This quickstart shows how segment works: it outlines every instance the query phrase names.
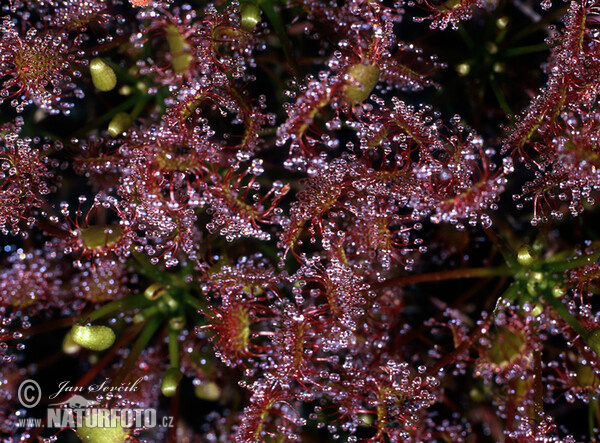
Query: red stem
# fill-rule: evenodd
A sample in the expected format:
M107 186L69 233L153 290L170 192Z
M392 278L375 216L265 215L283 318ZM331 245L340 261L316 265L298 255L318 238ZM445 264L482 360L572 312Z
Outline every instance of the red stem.
M473 268L459 269L429 273L405 276L394 278L380 282L371 283L371 289L378 289L388 287L405 285L424 282L431 282L457 279L474 278L502 276L510 276L514 275L514 270L506 267L487 267L483 268Z

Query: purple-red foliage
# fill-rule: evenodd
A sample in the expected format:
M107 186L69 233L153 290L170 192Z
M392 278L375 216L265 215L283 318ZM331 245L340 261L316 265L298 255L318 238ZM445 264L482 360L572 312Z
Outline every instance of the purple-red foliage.
M599 238L594 207L600 182L600 2L584 0L554 6L533 1L427 0L417 2L278 0L215 2L88 0L14 0L0 6L0 263L0 432L5 439L55 439L51 430L19 426L24 413L16 394L21 380L39 377L47 390L56 390L48 373L57 361L81 387L109 377L113 386L143 378L141 391L96 394L103 407L155 408L174 419L174 429L127 429L128 440L236 442L329 441L571 441L598 438L600 381ZM88 324L110 326L117 338L104 352L76 341L66 327ZM509 115L513 88L528 105L517 117ZM517 59L523 62L526 79L509 77ZM570 418L585 409L586 423L571 423ZM543 53L524 61L519 54Z

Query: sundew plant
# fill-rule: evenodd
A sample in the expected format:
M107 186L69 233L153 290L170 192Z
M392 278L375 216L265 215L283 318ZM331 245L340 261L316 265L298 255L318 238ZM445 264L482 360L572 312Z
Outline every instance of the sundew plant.
M4 441L165 442L541 442L597 441L600 436L600 220L596 206L600 175L600 0L519 0L227 0L1 0L0 11L0 433ZM98 408L154 410L172 426L49 424L45 411L58 401L68 413L66 384L82 389L101 384L112 389L81 393ZM23 404L21 385L30 379L39 384L43 394L35 408Z

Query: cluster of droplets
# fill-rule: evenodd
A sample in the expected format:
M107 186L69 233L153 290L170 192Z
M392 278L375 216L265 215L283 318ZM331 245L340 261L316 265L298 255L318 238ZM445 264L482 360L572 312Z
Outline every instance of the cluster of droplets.
M289 155L284 164L290 170L306 171L310 175L323 168L325 158L333 156L341 145L338 135L343 123L351 127L359 122L362 115L369 117L370 104L363 104L377 88L384 93L395 93L399 90L414 91L435 85L428 77L443 65L436 62L434 57L426 58L420 49L411 44L398 41L394 31L394 23L400 20L400 16L392 13L381 4L357 5L353 3L345 5L335 11L326 11L311 3L312 7L322 14L315 14L316 18L330 26L330 21L338 19L337 26L341 27L335 39L337 44L326 64L327 69L321 71L316 75L309 75L301 82L292 82L286 94L295 101L283 104L289 118L277 128L276 146L289 145ZM323 132L316 120L325 118L325 125L329 131Z
M427 107L417 110L401 100L392 98L393 109L387 108L382 102L378 113L364 117L360 127L362 158L367 159L374 154L376 142L386 155L385 162L380 162L381 176L385 172L386 185L402 189L399 205L412 209L411 220L423 220L427 215L432 223L450 223L463 230L465 220L470 225L489 227L492 223L488 211L497 208L497 203L507 181L503 170L499 170L491 159L495 151L484 146L483 139L464 126L459 115L452 117L452 128L446 128L440 120L434 121ZM371 169L374 165L370 162L366 166Z
M415 372L410 369L408 364L389 360L377 367L365 368L357 355L357 360L348 359L344 365L343 375L339 377L340 384L334 388L334 397L340 404L339 410L343 420L339 425L329 425L329 432L345 432L350 433L349 441L358 441L356 435L361 430L370 429L373 434L372 441L383 441L387 438L393 441L405 441L426 440L432 438L431 429L424 425L427 410L438 400L439 381L435 377L421 375L426 371L424 367ZM328 413L327 408L315 407L315 414L310 418L316 419L323 413ZM352 385L354 389L352 393L346 391L343 387Z
M108 4L100 0L39 0L34 3L28 2L20 6L30 13L37 14L40 18L39 22L32 23L40 28L47 27L61 29L69 32L82 33L86 31L89 27L94 29L105 28L112 19L118 20L123 19L117 13L116 8L109 8ZM27 18L27 13L21 15Z
M13 14L23 19L31 7L44 26L5 18L0 28L0 95L21 113L29 103L47 112L69 114L68 96L83 97L76 83L100 85L76 70L105 50L107 63L99 59L108 82L129 82L98 100L113 107L99 121L111 119L108 128L51 145L18 136L20 122L0 126L0 227L5 234L24 231L25 248L8 246L0 292L0 312L6 326L26 311L42 316L52 307L76 320L111 307L107 323L123 336L120 347L110 349L91 371L116 378L142 376L144 389L134 395L110 394L96 398L105 405L157 407L157 385L166 397L178 388L167 375L187 376L198 400L226 404L227 413L206 413L207 440L252 442L279 438L301 442L306 425L326 430L335 439L382 441L464 440L471 427L468 416L438 411L440 402L452 404L450 391L458 378L473 375L483 386L461 396L479 404L492 391L494 413L506 423L505 437L530 441L558 438L552 420L541 412L539 384L547 381L570 402L596 400L598 387L594 350L549 308L531 303L503 304L474 323L469 314L424 291L411 298L414 272L431 266L423 258L432 232L448 224L461 231L481 227L490 231L492 216L518 159L536 173L517 198L534 200L534 225L545 219L546 204L553 206L550 215L580 214L599 184L597 157L598 39L584 29L598 18L596 6L572 4L547 65L549 81L506 138L501 155L456 115L447 124L430 107L413 105L409 93L437 86L429 76L444 65L396 36L405 11L385 1L295 2L289 8L307 21L305 35L317 40L326 35L309 75L301 79L278 20L281 11L266 9L290 66L277 62L274 77L287 69L294 78L285 92L288 101L280 109L255 90L268 82L254 74L272 61L255 57L254 51L274 41L254 4L234 2L222 10L210 5L202 11L168 2L134 2L146 8L133 11L121 3L90 0L42 0L34 7L15 0ZM590 264L569 274L575 291L564 299L568 312L588 331L599 330L600 316L586 297L574 297L597 285L598 264ZM485 4L477 0L425 2L432 30L455 26ZM73 173L92 190L75 197L79 205L73 212L70 189L46 199L60 182L53 171ZM567 351L540 370L541 351L550 334L567 339ZM62 348L69 354L85 352L68 334ZM438 310L441 315L413 328L415 310L425 317ZM15 360L15 354L0 348L4 361ZM531 299L542 286L539 281L529 286ZM0 378L0 398L13 395L3 388L5 378ZM56 152L71 163L48 160ZM511 150L499 169L494 161ZM519 278L534 278L519 267ZM128 11L130 22L114 11Z
M82 63L78 49L81 43L80 37L70 38L68 34L59 29L49 29L42 32L30 27L23 36L19 35L15 23L8 18L4 18L0 27L0 75L3 79L0 91L0 104L7 100L18 112L22 112L28 104L34 104L46 112L68 114L74 105L65 99L69 97L83 98L83 92L74 82L76 78L81 76L77 65Z
M227 83L232 79L249 79L247 67L255 64L252 55L255 45L254 33L244 29L240 21L239 7L237 3L220 12L212 5L206 7L202 16L198 17L197 12L189 4L180 7L143 9L138 13L138 19L148 24L142 27L138 33L132 35L132 41L141 52L144 45L152 44L155 48L154 59L141 60L139 64L140 74L152 75L155 81L169 86L182 85L193 81L223 83Z
M111 275L111 267L118 275L119 261L121 265L129 256L132 245L138 238L127 218L127 214L115 198L101 193L96 195L85 216L82 207L87 200L84 196L80 196L78 209L72 213L67 202L60 202L61 213L64 223L59 216L47 216L47 220L37 222L41 228L52 233L57 237L48 244L62 247L62 252L73 258L73 266L83 271L95 267L94 260L103 261L107 267L105 271ZM103 223L110 213L118 217L119 222L109 224ZM108 286L116 283L109 280ZM108 285L100 284L107 289Z
M44 197L53 190L52 180L53 174L49 168L51 162L45 157L41 155L41 151L49 148L49 145L39 143L39 140L32 140L28 138L20 138L18 133L11 132L0 136L0 230L5 235L9 233L15 234L20 232L20 226L24 222L29 223L28 218L31 214L32 208L41 206Z
M598 94L598 41L590 35L588 25L593 23L597 14L592 2L572 3L564 19L565 27L559 32L555 32L548 42L553 45L551 56L546 68L549 75L547 84L532 101L529 107L517 121L515 126L504 142L504 152L510 151L534 171L534 178L523 186L521 193L513 196L514 200L523 200L532 203L534 210L532 225L562 218L566 211L575 217L583 211L585 206L595 204L594 194L599 186L597 168L598 115L595 110Z
M518 430L507 432L507 437L514 439L517 441L552 442L559 442L572 443L576 441L572 436L561 437L557 431L557 427L552 418L540 414L536 421L525 419L519 421Z
M205 224L208 235L218 233L230 241L242 237L255 237L266 241L271 236L259 226L263 223L271 224L279 212L275 206L290 188L277 181L268 191L263 191L257 179L264 171L261 159L251 159L258 143L258 132L267 119L259 110L246 105L243 110L233 100L231 93L220 95L219 89L189 89L188 93L178 95L184 108L172 107L164 120L157 124L137 130L131 130L109 155L98 157L92 153L78 158L77 169L95 178L111 172L119 182L118 195L110 204L119 208L120 226L126 232L138 231L134 241L154 258L161 257L171 266L177 265L179 253L183 252L194 261L198 260L198 243L203 235L197 224L197 211L206 207L213 220ZM243 115L237 121L239 125L246 124L243 144L230 146L227 137L219 139L202 114L217 106L223 106ZM96 150L95 143L89 143L90 148ZM183 117L181 109L189 112Z
M418 1L409 1L408 5L413 7L416 5L426 10L430 15L414 18L415 22L431 21L430 25L430 29L435 29L444 30L450 25L452 29L457 30L461 21L465 21L471 19L474 11L478 8L482 8L486 6L486 2L482 0L448 0L444 2L439 0L420 0Z
M62 272L59 262L59 256L56 252L52 255L47 251L25 251L17 248L10 256L7 262L8 266L3 273L3 278L0 284L0 305L3 311L10 311L9 307L13 307L15 312L26 310L31 313L52 305L60 305L66 297L62 284Z
M506 384L515 379L522 379L523 374L533 371L533 353L540 348L536 341L542 330L538 323L540 318L529 316L524 319L512 309L508 308L508 310L500 312L495 318L493 326L489 327L490 331L479 339L480 356L476 364L475 375L481 377L489 383L493 381L499 385Z
M101 257L94 261L93 265L85 268L77 275L72 280L73 286L73 290L77 296L85 300L89 300L93 303L100 303L125 297L129 292L127 285L126 270L123 264L111 258Z
M210 283L204 289L214 293L214 303L202 311L207 317L207 324L198 329L198 339L211 338L217 356L224 364L244 370L251 379L240 384L252 392L250 403L243 411L235 437L241 441L260 440L277 434L295 440L305 421L299 414L306 402L318 401L329 406L338 418L326 428L336 438L345 435L357 442L355 433L367 427L380 437L403 440L430 436L430 430L418 427L426 418L424 411L436 402L439 383L433 376L425 376L426 366L419 367L417 375L407 363L388 362L385 368L378 367L376 350L386 346L393 323L386 305L394 300L381 300L378 309L370 301L375 295L348 266L331 257L329 261L309 260L292 276L294 300L286 300L284 288L286 281L263 263L264 257L244 258L233 266L221 265L219 271L211 274ZM327 422L317 412L311 420L317 420L319 428ZM198 388L208 389L209 381L198 382ZM363 307L372 304L371 315L367 315ZM307 392L305 385L314 386Z

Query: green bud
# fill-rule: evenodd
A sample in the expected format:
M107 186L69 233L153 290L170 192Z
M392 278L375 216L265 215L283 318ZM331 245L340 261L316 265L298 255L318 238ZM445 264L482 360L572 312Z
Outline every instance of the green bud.
M504 16L499 18L496 20L496 26L500 29L505 29L508 27L510 20L508 17Z
M63 341L62 348L64 353L69 355L77 353L81 348L78 344L74 342L71 331L69 331L65 336Z
M172 65L175 72L180 73L186 71L192 61L192 57L189 51L189 46L175 25L169 25L166 30L167 41L172 58Z
M161 390L162 394L166 397L171 397L175 395L179 384L181 380L183 375L179 369L171 367L164 374L161 385Z
M172 65L175 72L180 73L186 71L191 63L192 58L191 54L186 53L182 53L177 55L172 58Z
M250 3L244 3L241 7L241 25L242 29L248 32L252 31L254 28L261 20L260 10L256 4Z
M485 394L481 390L476 388L472 388L469 392L469 396L472 401L479 403L484 401L485 399Z
M76 429L76 433L82 442L89 443L121 443L125 442L128 436L119 419L115 417L110 417L110 427L87 427L88 419L90 424L96 424L99 420L106 421L101 417L91 417L91 414L100 414L109 413L109 410L98 409L89 412L83 421L81 426Z
M172 317L169 321L169 327L174 330L177 331L181 331L185 326L185 316L183 315L178 315L180 316Z
M190 49L185 40L175 25L169 24L166 29L166 37L170 52L173 54L179 53Z
M533 272L529 274L530 279L535 282L540 283L544 281L544 274L540 272Z
M152 284L145 290L144 295L148 300L155 300L161 297L167 293L167 290L164 284L159 282L156 282Z
M538 303L534 303L533 307L530 312L530 315L533 317L537 317L542 313L544 309L542 305Z
M109 124L108 128L108 132L111 137L117 137L121 135L131 126L132 120L129 114L125 112L118 112L112 119Z
M532 272L528 274L528 280L526 284L526 287L530 295L537 297L540 291L546 289L548 282L544 278L544 274L537 272Z
M523 246L518 250L517 255L517 261L520 265L525 266L529 266L533 264L534 262L535 253L533 251L529 246Z
M153 304L153 305L135 314L133 318L133 322L137 324L145 321L160 311L159 307L157 304Z
M486 47L487 51L488 49L489 54L496 54L498 51L498 46L493 42L487 42Z
M440 3L437 8L440 11L446 12L450 10L454 9L461 5L461 0L448 0L444 3Z
M142 81L138 81L135 86L137 90L143 93L143 94L147 94L149 90L149 89L148 85L144 82Z
M216 401L220 398L221 392L220 388L216 383L212 382L208 382L195 387L194 392L197 398L208 401Z
M531 296L536 297L538 296L539 289L536 282L532 280L528 280L526 283L526 287L527 291Z
M600 356L600 327L589 332L586 338L586 341L589 347L595 352L597 356Z
M177 300L167 293L162 297L162 301L164 301L166 309L166 312L174 312L178 309L179 305L179 303Z
M100 325L88 326L74 325L71 331L72 338L74 342L84 348L95 351L102 351L108 349L115 341L116 337L114 331L109 327Z
M104 92L112 90L116 86L117 82L116 74L112 68L105 62L99 58L94 58L90 63L90 71L93 83L96 88Z
M356 64L349 69L348 73L351 78L345 90L345 97L350 101L357 102L361 102L367 99L378 82L379 81L380 71L378 67L374 65Z
M129 85L124 85L120 87L118 91L120 95L127 96L131 95L133 92L133 88Z
M471 66L467 63L461 63L457 65L456 65L455 69L460 76L465 76L469 74L471 69Z

